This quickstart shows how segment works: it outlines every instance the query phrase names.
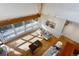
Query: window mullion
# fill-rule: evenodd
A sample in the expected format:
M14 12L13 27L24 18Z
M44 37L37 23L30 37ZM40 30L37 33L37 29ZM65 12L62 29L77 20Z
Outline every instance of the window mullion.
M5 39L2 32L1 34L0 32L1 40L0 38L1 42L3 42L4 44Z
M12 23L11 25L13 30L16 37L17 37L17 33L16 32L15 27Z
M24 30L26 33L26 26L24 21L23 22Z

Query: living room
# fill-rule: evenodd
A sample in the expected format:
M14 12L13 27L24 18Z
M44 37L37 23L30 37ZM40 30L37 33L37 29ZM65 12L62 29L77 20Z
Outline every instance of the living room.
M53 4L46 3L48 4L40 3L32 3L26 4L28 3L20 4L21 3L17 4L16 3L14 4L8 4L2 3L4 4L0 4L0 7L3 7L0 9L0 13L3 13L0 16L2 20L0 20L0 42L1 40L0 44L3 49L0 50L5 52L1 55L10 56L78 56L79 54L79 39L77 38L79 38L78 34L79 36L79 32L78 28L79 30L78 18L77 16L73 18L73 15L75 15L76 12L77 14L78 7L76 7L78 5L79 5L79 4L58 4L52 3ZM69 11L72 10L74 11L73 13ZM71 16L69 19L68 15L69 16L71 15ZM73 20L76 18L78 20ZM71 49L71 51L67 50L70 49ZM71 13L72 13L72 15L70 14ZM67 46L68 48L65 47ZM66 9L67 7L67 11ZM75 7L75 10L74 9Z

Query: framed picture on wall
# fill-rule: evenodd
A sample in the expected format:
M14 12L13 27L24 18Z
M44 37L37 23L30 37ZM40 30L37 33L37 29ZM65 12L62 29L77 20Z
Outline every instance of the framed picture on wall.
M55 29L56 23L52 22L48 20L46 21L46 25L54 29Z

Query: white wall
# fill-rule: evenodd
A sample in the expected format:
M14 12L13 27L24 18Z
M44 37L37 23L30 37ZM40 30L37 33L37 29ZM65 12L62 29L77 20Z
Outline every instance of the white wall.
M35 4L31 3L0 3L0 20L3 20L9 18L13 18L25 16L38 13L39 12L40 4L36 4L35 2Z
M69 24L64 28L63 35L64 35L69 38L72 39L72 40L77 42L78 44L79 42L79 24L75 23L71 23Z
M54 36L59 37L62 33L64 27L64 23L65 25L66 20L64 20L61 18L50 16L46 15L41 18L41 19L45 21L42 21L42 25L43 23L42 27L44 28L54 35ZM45 23L46 20L50 20L52 22L56 23L55 29L53 29L49 27L46 26Z
M59 17L54 19L52 18L51 20L55 22L55 20L58 24L55 30L52 30L50 31L57 35L58 34L60 34L63 29L64 21L65 20L67 19L68 20L73 22L69 24L64 28L64 30L62 34L66 36L74 41L79 43L79 4L76 3L76 4L71 3L73 4L69 3L70 4L66 3L61 4L63 3L58 4L60 3L56 4L58 3L53 3L49 4L44 4L42 12L43 14L53 17L54 16L55 17ZM49 18L48 16L47 19ZM64 18L62 19L59 18ZM78 23L78 24L77 25L77 23Z
M69 21L74 21L79 23L79 3L49 3L51 4L47 3L49 4L44 4L42 13L46 14L47 15L56 16L61 18L71 20Z

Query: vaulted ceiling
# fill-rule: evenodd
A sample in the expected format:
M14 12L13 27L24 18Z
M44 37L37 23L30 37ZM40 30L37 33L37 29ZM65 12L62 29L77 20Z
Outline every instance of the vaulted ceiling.
M79 23L79 4L77 3L46 3L48 4L43 4L43 8L42 13L46 14L47 15L59 17L65 19Z
M16 18L24 16L26 16L38 13L42 11L42 13L47 15L59 17L65 19L79 23L79 4L77 3L41 3L43 4L39 3L2 3L4 4L0 4L0 20L4 20L10 18Z

